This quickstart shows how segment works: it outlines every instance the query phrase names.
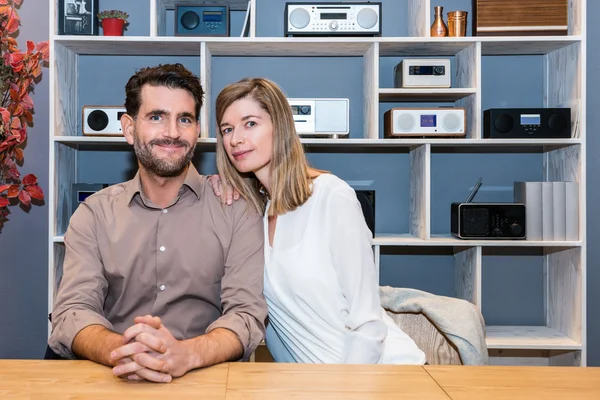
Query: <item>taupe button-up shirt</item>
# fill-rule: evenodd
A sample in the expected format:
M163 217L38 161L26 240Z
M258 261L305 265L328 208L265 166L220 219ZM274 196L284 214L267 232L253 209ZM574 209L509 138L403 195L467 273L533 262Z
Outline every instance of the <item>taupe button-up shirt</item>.
M190 165L186 178L177 198L167 207L162 210L143 196L139 174L128 182L109 187L87 198L73 214L65 238L64 273L57 295L52 316L53 328L48 344L55 352L66 358L76 358L71 350L73 340L79 331L92 324L98 324L120 334L133 324L134 317L149 314L160 317L164 325L180 340L196 337L217 328L225 328L235 332L243 345L246 359L263 339L267 309L263 294L264 242L262 218L241 200L230 206L222 206L206 180Z

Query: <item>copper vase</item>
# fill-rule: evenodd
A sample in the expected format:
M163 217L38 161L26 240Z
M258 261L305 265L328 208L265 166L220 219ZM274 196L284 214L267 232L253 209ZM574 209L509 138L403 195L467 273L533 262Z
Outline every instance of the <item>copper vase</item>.
M441 6L434 7L435 11L435 17L430 29L430 37L443 37L448 35L448 28L445 23L443 19L443 7Z

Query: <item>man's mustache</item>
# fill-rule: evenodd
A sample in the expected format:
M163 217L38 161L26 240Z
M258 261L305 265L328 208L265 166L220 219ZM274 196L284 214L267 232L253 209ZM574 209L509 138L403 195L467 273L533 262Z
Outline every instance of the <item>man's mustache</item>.
M167 146L188 147L190 146L187 142L180 139L174 139L164 138L162 139L154 139L148 143L152 146L156 145Z

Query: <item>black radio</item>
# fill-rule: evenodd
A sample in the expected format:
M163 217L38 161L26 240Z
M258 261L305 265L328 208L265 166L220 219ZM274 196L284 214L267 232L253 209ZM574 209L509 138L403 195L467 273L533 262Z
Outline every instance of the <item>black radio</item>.
M571 138L571 112L570 108L500 108L496 109L489 109L484 111L484 123L483 138L531 138L535 139L542 138Z
M526 220L525 205L521 203L472 203L471 201L481 184L480 178L465 203L461 203L456 202L451 204L451 232L453 236L462 239L516 240L521 240L526 238Z

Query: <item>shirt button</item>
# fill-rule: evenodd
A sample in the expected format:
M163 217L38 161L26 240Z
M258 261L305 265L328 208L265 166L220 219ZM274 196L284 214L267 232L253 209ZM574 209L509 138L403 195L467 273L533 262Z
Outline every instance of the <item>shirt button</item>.
M162 246L158 249L162 252L164 252L166 250L165 246Z
M163 291L167 288L166 287L164 284L161 284L159 287L160 290Z
M162 211L164 214L168 213L168 210L167 209L163 209Z

